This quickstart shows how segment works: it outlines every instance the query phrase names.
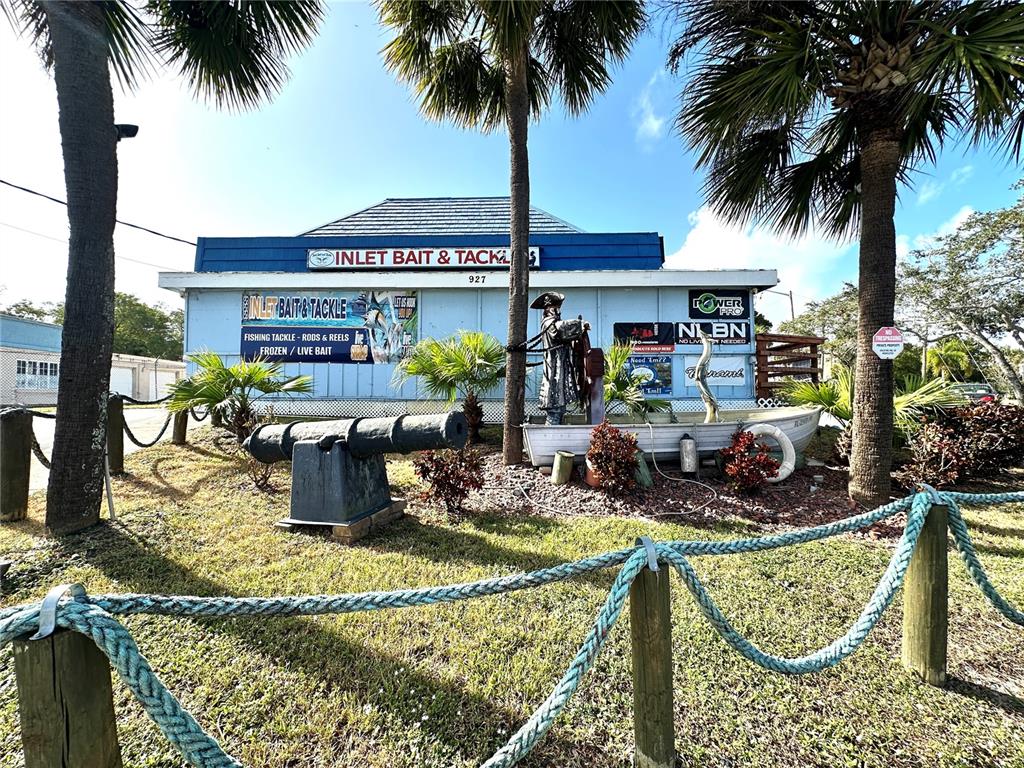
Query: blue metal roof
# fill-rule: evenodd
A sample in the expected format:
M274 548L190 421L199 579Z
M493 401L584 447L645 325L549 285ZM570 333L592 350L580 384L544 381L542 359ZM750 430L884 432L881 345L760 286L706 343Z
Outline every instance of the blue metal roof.
M314 248L420 248L462 246L469 247L493 247L508 244L508 234L382 235L377 233L370 235L301 236L291 237L198 238L195 272L307 272L307 250ZM539 234L531 231L529 243L541 249L540 270L648 270L661 268L664 260L663 241L657 233L583 233L579 232Z
M18 317L4 313L0 313L0 345L7 347L45 351L60 352L61 346L62 327L56 324L30 319Z
M359 236L505 234L509 233L510 201L508 197L451 197L445 198L423 198L389 199L301 234L304 236ZM580 229L538 208L530 206L530 231L537 234L558 233L581 233Z

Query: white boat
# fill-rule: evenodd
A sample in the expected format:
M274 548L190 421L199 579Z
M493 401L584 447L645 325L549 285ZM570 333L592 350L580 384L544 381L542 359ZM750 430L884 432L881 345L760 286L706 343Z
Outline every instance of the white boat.
M771 424L782 430L789 438L798 454L804 450L815 434L821 413L821 407L785 407L745 410L722 410L717 423L703 423L704 413L675 413L677 421L666 423L617 423L613 416L610 420L617 428L637 434L639 449L649 456L653 453L657 460L679 459L679 440L686 434L696 440L698 453L707 454L729 446L733 434L742 427L754 424ZM535 466L553 465L555 452L560 450L574 453L579 461L583 460L590 444L591 424L576 424L552 425L526 424L524 428L525 440L531 463Z

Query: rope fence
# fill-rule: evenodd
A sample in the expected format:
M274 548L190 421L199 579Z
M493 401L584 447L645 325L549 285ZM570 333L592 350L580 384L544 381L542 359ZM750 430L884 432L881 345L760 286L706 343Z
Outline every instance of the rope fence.
M941 581L943 597L946 589L945 553L947 525L972 580L998 612L1015 624L1024 626L1024 613L999 594L981 564L958 506L1024 502L1024 492L990 494L942 493L929 489L857 516L832 523L769 536L725 541L638 541L638 545L527 573L452 585L350 594L244 598L119 594L89 596L76 584L69 599L64 586L53 590L46 599L0 611L0 644L36 642L17 639L40 628L36 638L59 626L85 636L95 643L171 744L196 768L240 766L162 684L124 625L115 616L146 614L183 617L300 616L349 613L446 603L544 586L610 567L620 568L611 588L590 629L563 676L529 718L481 768L508 768L526 756L548 732L589 671L621 614L627 598L637 602L642 574L650 575L663 565L675 570L705 618L731 648L756 665L788 676L815 673L835 665L856 651L876 625L896 594L914 568L922 573L913 589ZM861 529L905 513L907 521L894 553L863 610L844 634L826 646L800 657L786 658L763 651L741 634L720 610L690 563L690 557L745 554L807 543ZM941 544L941 568L914 556L925 536ZM637 677L634 681L635 708L658 692L637 690L652 683ZM907 622L920 620L909 598L905 602L905 654ZM652 765L671 765L672 739ZM635 714L638 754L645 736L643 718ZM945 609L942 605L942 675L945 667ZM671 721L671 667L668 663L668 713ZM664 580L664 618L668 619L668 581ZM634 601L634 663L638 654L635 627L638 615ZM655 652L671 656L671 644L654 648ZM940 519L941 529L925 523Z
M124 433L135 445L141 448L146 448L154 446L163 436L175 415L169 413L163 425L156 436L149 442L143 442L138 439L131 430L126 420L122 420Z

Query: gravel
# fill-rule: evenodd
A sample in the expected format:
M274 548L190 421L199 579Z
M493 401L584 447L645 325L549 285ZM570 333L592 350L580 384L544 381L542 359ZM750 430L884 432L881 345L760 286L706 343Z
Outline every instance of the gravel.
M553 486L550 476L531 466L502 466L500 454L484 456L485 470L485 488L469 497L468 510L503 510L512 514L534 514L563 517L584 516L611 516L638 517L710 528L723 521L746 521L765 530L785 529L818 525L845 518L863 512L847 497L847 474L845 470L825 467L809 467L795 471L787 480L767 487L755 495L738 495L730 492L719 478L702 477L701 484L668 479L652 468L654 487L617 498L583 483L581 469L577 467L568 485ZM902 530L902 517L872 527L863 534L871 538L896 538ZM661 467L664 474L674 478L683 477L677 469ZM824 481L817 490L811 491L814 475L823 475Z

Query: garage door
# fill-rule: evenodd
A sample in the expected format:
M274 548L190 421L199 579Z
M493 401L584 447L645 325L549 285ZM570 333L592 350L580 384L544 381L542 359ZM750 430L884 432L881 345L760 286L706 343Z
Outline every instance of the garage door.
M156 371L150 373L149 380L149 399L154 400L164 397L167 393L168 388L176 379L176 374L172 371Z
M133 369L129 368L117 368L115 367L111 369L109 391L129 396L133 396Z

